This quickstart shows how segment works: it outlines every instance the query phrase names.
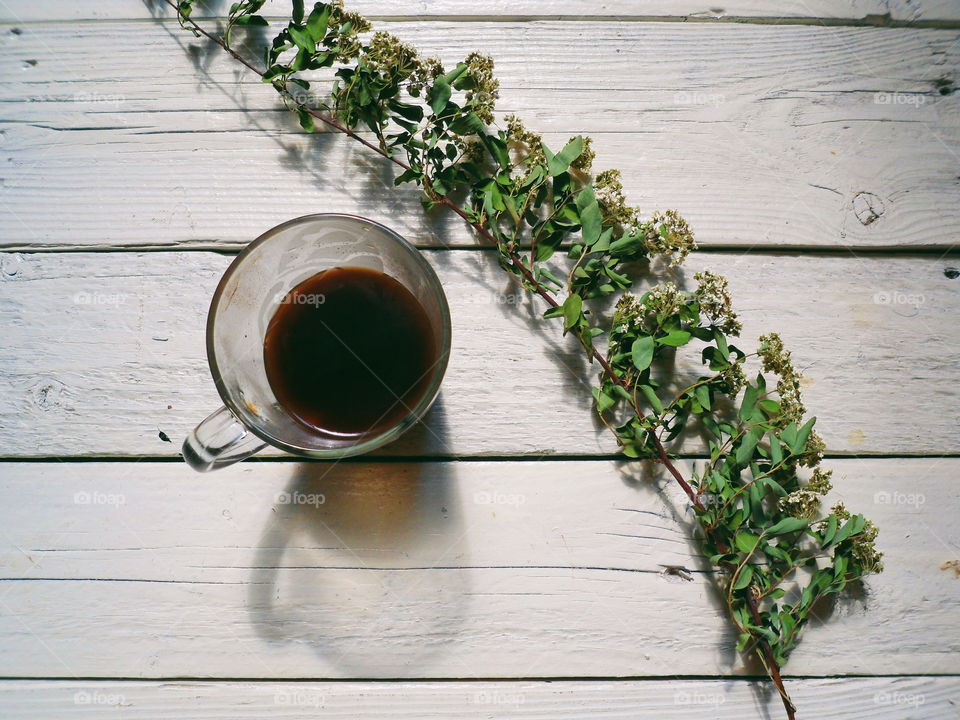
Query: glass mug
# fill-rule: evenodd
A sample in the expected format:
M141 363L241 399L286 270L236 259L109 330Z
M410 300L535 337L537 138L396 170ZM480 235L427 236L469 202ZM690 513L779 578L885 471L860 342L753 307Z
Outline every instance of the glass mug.
M206 472L242 460L270 444L292 454L321 459L332 459L365 453L393 441L425 414L437 396L447 363L451 336L449 308L437 275L419 251L396 233L379 223L348 214L326 213L295 218L265 232L238 255L222 277L212 299L206 327L207 361L224 406L202 421L189 435L182 446L182 456L193 469ZM288 291L315 274L336 267L362 267L385 273L400 283L421 303L432 329L438 360L430 369L422 396L402 419L375 432L350 436L326 435L296 420L274 396L265 370L264 341L269 322Z

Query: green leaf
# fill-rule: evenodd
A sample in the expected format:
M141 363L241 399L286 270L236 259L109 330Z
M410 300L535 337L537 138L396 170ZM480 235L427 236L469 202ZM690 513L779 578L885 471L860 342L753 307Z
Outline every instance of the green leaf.
M759 437L756 430L752 430L745 436L739 445L736 452L735 457L736 462L739 466L744 467L748 464L753 455L753 452L757 444Z
M835 559L835 563L833 571L833 580L840 580L848 569L849 559L846 555L838 555Z
M681 346L687 343L691 336L690 332L682 330L674 330L662 337L657 338L656 342L660 344L674 347Z
M702 407L707 410L711 410L711 400L709 387L706 385L699 385L694 389L695 396Z
M708 415L704 415L702 419L704 425L707 430L717 438L721 438L722 434L718 423L713 418Z
M331 9L330 4L316 3L306 22L306 29L315 42L318 42L326 36L329 21Z
M822 543L824 547L829 546L831 542L836 534L838 527L838 520L836 515L831 514L827 521L827 527L824 532Z
M434 114L440 114L446 106L452 94L452 88L449 82L443 77L438 77L435 81L429 93L429 100L431 108Z
M792 453L794 453L792 449L795 443L797 435L797 427L795 422L791 422L780 433L781 440L790 448Z
M423 177L422 172L415 168L410 168L403 172L394 179L394 185L399 185L410 181L417 180Z
M643 245L642 241L639 236L632 234L625 234L610 244L609 250L612 255L628 255L640 249Z
M544 158L546 159L548 164L553 159L554 155L547 145L541 141L541 147L544 154ZM556 194L560 194L558 191Z
M758 390L755 386L748 384L745 390L738 416L742 420L747 420L750 416L754 408L758 395Z
M775 645L779 641L779 637L774 631L767 627L755 627L756 631L764 637L771 645Z
M735 535L734 543L738 550L745 553L751 553L756 547L760 539L758 536L748 531L741 531Z
M485 145L490 153L500 166L505 168L509 166L509 156L506 143L500 138L490 134L484 133L480 135L481 140Z
M724 360L728 360L730 353L726 338L720 330L716 329L714 331L714 337L717 349Z
M586 185L576 196L575 200L582 229L583 244L589 246L597 242L600 236L602 228L602 219L599 208L592 186Z
M244 15L235 19L233 24L236 26L251 27L265 27L269 25L268 21L260 15Z
M737 530L742 525L746 518L746 514L741 507L734 513L727 522L727 527L731 530Z
M747 492L750 500L751 518L754 523L758 525L764 525L768 519L767 510L763 504L764 494L764 489L757 483L751 483Z
M423 108L419 105L402 103L400 102L391 102L389 108L404 118L413 122L420 122L423 117Z
M450 129L454 132L462 136L479 135L485 131L486 127L482 120L473 112L469 112L457 116L451 124Z
M451 86L465 73L468 68L467 64L463 62L459 62L454 69L441 77Z
M548 170L551 176L556 176L566 171L572 162L580 156L583 150L584 140L580 135L571 139L560 152L548 159Z
M642 384L638 387L650 404L653 409L658 415L663 413L664 408L658 396L650 385Z
M582 313L582 297L575 293L568 296L563 303L564 329L565 333L577 326L580 320Z
M546 278L550 281L558 288L562 287L563 285L557 277L546 267L543 266L538 268L538 271L541 276Z
M759 401L760 407L772 416L780 413L780 403L774 400L767 398L765 398Z
M790 517L785 517L767 529L764 534L771 536L775 536L797 531L808 527L808 521L800 518Z
M297 113L299 122L302 128L308 132L313 132L315 128L314 120L313 116L301 107L297 107Z
M770 544L766 544L763 551L769 556L780 560L788 564L792 564L792 559L790 555L782 549L776 546Z
M851 536L861 531L865 525L865 518L861 515L854 515L839 529L831 542L826 545L838 545Z
M594 245L599 239L601 232L602 217L600 212L598 203L595 200L581 210L580 215L583 243L588 247ZM589 189L589 187L580 193L581 195Z
M653 336L641 336L634 341L631 347L631 351L632 361L635 367L640 371L647 369L651 364L654 354L655 342Z
M805 450L808 437L817 418L812 417L798 430L797 435L794 441L790 443L792 454L802 454Z
M771 477L766 477L762 482L766 485L770 487L778 497L784 497L788 495L787 491L775 480Z
M783 459L783 454L779 439L778 439L773 431L771 431L768 436L769 437L771 461L774 466L779 465Z
M616 401L613 397L597 388L593 388L593 393L596 404L596 411L599 413L603 413L615 405Z
M304 14L304 0L293 0L293 4L292 19L295 24L299 24L302 22Z
M291 71L289 67L279 64L275 64L266 70L261 79L265 82L269 82L279 76L289 74Z
M291 25L288 29L290 36L296 46L308 53L312 54L316 52L316 43L312 36L307 31Z
M610 238L613 232L613 227L608 227L602 231L598 240L590 248L591 252L604 252L608 250L610 246ZM597 206L597 216L599 219L599 206ZM609 292L613 291L612 285Z
M736 590L740 590L748 586L753 576L753 571L751 565L745 565L740 571L733 589Z

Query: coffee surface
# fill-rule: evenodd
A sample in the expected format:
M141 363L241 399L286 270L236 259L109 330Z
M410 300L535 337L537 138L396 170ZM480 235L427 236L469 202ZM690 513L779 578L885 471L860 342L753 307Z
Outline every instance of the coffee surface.
M327 434L355 436L388 428L410 413L425 391L438 355L433 330L424 308L409 290L390 276L374 270L357 267L337 267L317 274L301 282L285 296L268 325L263 348L267 378L277 399L294 418L311 428Z

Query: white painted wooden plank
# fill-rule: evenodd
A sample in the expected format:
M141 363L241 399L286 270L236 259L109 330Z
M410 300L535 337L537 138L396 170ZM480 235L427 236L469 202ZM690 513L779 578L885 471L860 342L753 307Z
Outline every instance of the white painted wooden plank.
M681 493L657 470L605 461L347 464L246 463L203 478L174 463L17 463L0 465L2 564L0 587L0 675L51 677L472 678L733 675L751 672L732 650L734 640L706 567L684 532L689 513ZM960 614L956 601L959 579L940 565L956 558L960 545L958 459L844 460L827 463L835 472L835 498L875 519L887 570L869 581L862 595L846 598L811 627L786 669L797 676L960 673ZM692 581L662 574L664 564L690 568Z
M205 362L204 327L210 296L231 258L213 253L122 253L8 254L0 256L0 369L0 456L177 455L183 435L220 404ZM929 257L887 257L751 255L724 253L694 254L679 280L692 284L692 273L705 267L730 276L733 297L745 323L743 347L753 347L760 333L779 330L807 375L805 397L831 452L933 454L958 452L960 342L957 322L960 281L944 275L950 261ZM537 455L612 452L616 448L607 431L593 421L589 388L595 370L584 366L575 342L562 338L558 324L539 319L543 306L527 301L496 264L492 252L429 251L452 306L453 350L441 397L425 423L383 452L403 455L524 454ZM701 371L695 350L676 366L676 382L697 377ZM703 452L702 440L693 437L681 447L687 452ZM251 235L267 228L247 226ZM390 225L388 214L373 217ZM174 442L160 441L161 430Z
M805 0L799 3L782 0L736 0L720 4L687 0L608 0L602 3L564 2L557 0L493 0L482 5L463 0L422 0L418 2L351 0L347 7L370 17L447 17L451 16L517 18L544 16L552 17L675 18L731 20L793 18L854 19L888 15L897 22L925 22L960 19L960 8L950 0ZM93 19L102 20L172 16L172 12L159 0L143 3L120 0L102 0L96 3L79 3L74 0L6 0L0 10L0 22L19 22ZM198 17L223 16L227 2L198 3L194 14ZM279 16L288 12L289 4L286 0L267 0L263 14Z
M672 718L687 720L694 716L728 720L782 717L779 699L761 682L722 680L572 681L366 683L194 682L185 681L149 682L0 681L0 698L7 720L37 720L115 718L119 710L125 719L151 718L236 718L306 718L310 717L386 719L405 718L428 720L453 717L492 720L531 718L637 720ZM790 692L801 710L800 717L884 720L955 720L960 696L960 679L949 677L903 677L897 678L796 679L789 682Z
M646 210L673 207L687 215L703 245L748 247L903 246L949 247L960 230L956 159L960 150L960 94L941 95L936 83L945 79L948 93L960 69L956 31L643 23L406 23L383 24L425 50L450 59L476 46L495 55L503 85L502 111L520 113L554 145L579 132L595 135L599 167L621 166L631 200ZM10 249L141 246L237 247L249 241L249 230L318 209L390 214L392 224L421 245L475 245L472 235L451 218L425 219L412 189L393 189L389 168L347 138L302 136L289 114L277 111L272 91L253 81L238 82L236 66L217 53L199 75L183 46L190 38L172 24L126 23L31 26L0 41L0 107L6 120L0 157L0 246Z

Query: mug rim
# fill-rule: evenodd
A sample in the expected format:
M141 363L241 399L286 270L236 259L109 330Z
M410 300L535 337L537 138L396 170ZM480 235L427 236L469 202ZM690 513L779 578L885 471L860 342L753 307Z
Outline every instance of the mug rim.
M363 454L392 442L423 417L437 398L448 365L451 342L451 318L445 293L435 270L417 248L398 233L385 225L365 217L348 213L331 212L307 214L285 221L266 230L239 252L221 276L210 303L205 328L208 365L220 398L240 424L266 443L292 454L321 459L333 459ZM235 274L248 256L257 248L291 226L334 218L342 218L372 226L382 231L402 248L420 268L439 303L441 332L439 357L431 369L433 377L422 397L413 410L389 428L369 439L339 448L319 449L297 446L278 438L246 421L246 415L226 390L216 357L213 340L216 323L216 311L229 279Z

